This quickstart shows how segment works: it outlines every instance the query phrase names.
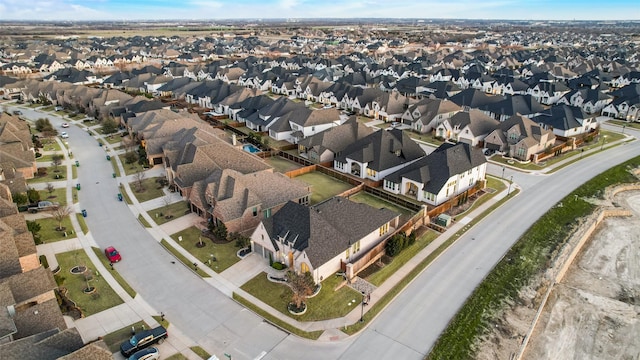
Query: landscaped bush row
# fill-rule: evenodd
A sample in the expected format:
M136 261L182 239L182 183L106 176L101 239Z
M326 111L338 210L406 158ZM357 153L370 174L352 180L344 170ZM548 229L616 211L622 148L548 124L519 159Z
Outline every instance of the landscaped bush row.
M612 185L637 182L637 178L628 171L640 166L640 156L601 173L561 200L562 206L555 206L544 215L524 234L475 290L441 335L426 359L461 359L473 357L473 345L482 334L486 333L490 323L507 301L515 299L520 289L529 283L532 278L546 269L556 254L556 250L560 249L573 231L579 219L593 212L596 207L583 198L603 196L605 188Z

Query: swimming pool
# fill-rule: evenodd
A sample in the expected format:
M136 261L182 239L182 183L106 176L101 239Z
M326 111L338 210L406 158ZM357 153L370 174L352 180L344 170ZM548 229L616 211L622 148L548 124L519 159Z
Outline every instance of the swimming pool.
M251 144L245 144L247 145L243 145L243 150L252 153L256 153L261 151L260 149L255 146Z

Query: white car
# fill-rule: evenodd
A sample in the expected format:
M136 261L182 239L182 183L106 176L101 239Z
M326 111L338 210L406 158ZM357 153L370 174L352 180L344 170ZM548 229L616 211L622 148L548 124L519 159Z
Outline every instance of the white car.
M61 132L60 137L63 139L69 138L69 136L67 132Z
M69 124L65 122L63 123L62 123L61 127L66 128L70 127L69 126Z

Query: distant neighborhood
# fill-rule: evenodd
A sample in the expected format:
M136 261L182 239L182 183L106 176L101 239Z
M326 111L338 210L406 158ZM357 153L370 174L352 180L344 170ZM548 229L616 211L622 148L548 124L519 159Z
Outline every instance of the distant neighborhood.
M298 273L309 273L316 285L338 272L350 280L384 255L386 242L397 234L409 235L422 226L442 231L449 224L436 221L441 215L454 222L452 209L486 192L488 163L498 158L520 163L540 163L600 139L600 117L631 123L640 121L640 56L631 38L618 34L614 43L606 34L560 34L554 31L479 31L473 36L436 40L426 36L418 41L375 31L317 30L301 28L278 38L252 34L216 33L206 36L69 37L35 41L9 37L0 40L0 96L7 105L28 108L52 107L61 116L114 127L114 135L123 140L123 151L138 150L144 169L160 168L170 192L178 195L199 218L202 231L220 229L249 238L249 248L267 264L280 263ZM59 357L77 351L101 353L106 347L98 341L86 350L74 329L67 329L54 297L55 280L39 264L32 235L13 202L15 197L29 192L28 181L39 174L36 140L21 115L4 110L0 116L0 199L2 204L0 273L1 302L10 312L0 316L0 353L30 346L33 352L43 346L33 337L40 332L72 342ZM321 198L322 189L299 179L313 172L349 186ZM351 200L357 193L366 193L408 210L406 214ZM34 320L33 314L50 314L46 323Z

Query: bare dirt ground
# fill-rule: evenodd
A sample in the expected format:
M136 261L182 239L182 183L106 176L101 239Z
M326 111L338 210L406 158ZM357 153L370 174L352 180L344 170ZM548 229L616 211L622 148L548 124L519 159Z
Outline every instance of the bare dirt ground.
M571 266L562 282L554 286L522 358L527 360L550 359L640 359L640 277L640 192L623 192L611 201L632 211L633 217L605 219L591 237ZM476 354L476 359L515 359L548 286L543 278L538 283L522 291L515 303L510 305L479 345ZM610 201L602 205L611 205Z

